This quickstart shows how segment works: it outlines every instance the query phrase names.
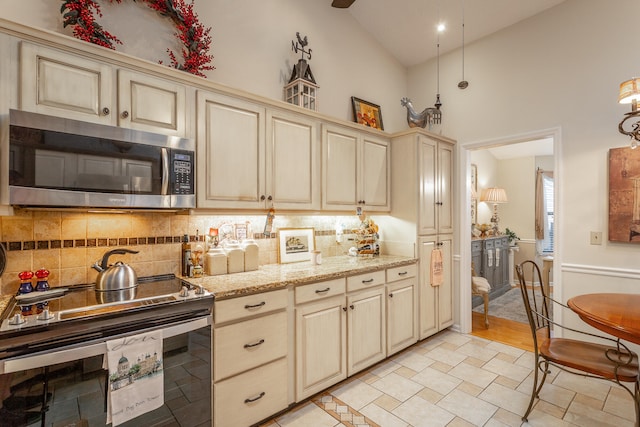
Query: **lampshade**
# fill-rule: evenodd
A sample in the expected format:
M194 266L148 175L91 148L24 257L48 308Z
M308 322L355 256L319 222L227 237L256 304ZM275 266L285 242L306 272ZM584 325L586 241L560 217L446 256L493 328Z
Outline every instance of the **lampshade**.
M505 190L501 188L492 187L490 188L483 189L480 199L480 201L494 203L504 203L508 202L507 196Z
M622 104L630 104L633 100L640 101L640 78L634 78L621 83L620 86L619 98L618 102Z

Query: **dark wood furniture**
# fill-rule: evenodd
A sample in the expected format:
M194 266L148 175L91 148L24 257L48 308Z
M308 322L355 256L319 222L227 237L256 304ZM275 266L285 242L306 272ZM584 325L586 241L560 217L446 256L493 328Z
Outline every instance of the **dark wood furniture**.
M471 240L471 250L472 262L478 275L487 279L492 288L489 294L489 299L494 299L502 295L512 288L509 282L509 244L508 237L502 236ZM483 303L483 299L479 296L475 296L472 301L472 306L475 307Z

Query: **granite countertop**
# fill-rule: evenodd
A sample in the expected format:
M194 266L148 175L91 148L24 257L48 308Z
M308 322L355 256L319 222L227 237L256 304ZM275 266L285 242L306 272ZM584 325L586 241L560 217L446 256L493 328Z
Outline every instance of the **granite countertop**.
M323 258L321 265L313 265L311 261L287 264L272 264L260 266L258 270L249 272L212 276L205 276L201 278L185 278L185 280L195 285L201 285L215 296L218 300L285 288L291 285L299 285L337 278L411 264L417 262L416 258L398 256L382 255L373 258L341 256Z

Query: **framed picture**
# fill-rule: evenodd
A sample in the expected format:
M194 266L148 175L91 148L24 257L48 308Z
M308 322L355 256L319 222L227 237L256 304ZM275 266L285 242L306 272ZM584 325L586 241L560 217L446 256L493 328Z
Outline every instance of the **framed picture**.
M473 164L471 166L471 186L472 190L471 199L471 222L474 226L477 222L477 200L478 196L477 183L477 165Z
M640 244L640 151L628 147L609 149L609 202L608 225L608 241Z
M315 233L314 228L284 228L278 230L278 262L283 264L294 262L307 261L311 261L311 253L315 248Z
M363 125L381 130L384 130L383 125L380 106L355 97L351 97L352 103L354 121Z

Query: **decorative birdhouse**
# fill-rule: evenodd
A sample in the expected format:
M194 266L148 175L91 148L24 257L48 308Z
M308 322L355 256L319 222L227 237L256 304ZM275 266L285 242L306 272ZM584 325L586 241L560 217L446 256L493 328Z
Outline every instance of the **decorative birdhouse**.
M284 90L285 101L291 104L297 105L301 107L316 111L318 106L317 99L317 92L319 88L315 80L309 64L305 61L305 55L307 55L307 59L311 60L311 49L304 50L308 43L306 35L303 40L297 31L296 35L298 42L292 41L292 48L296 53L301 50L302 56L293 68L291 76Z

